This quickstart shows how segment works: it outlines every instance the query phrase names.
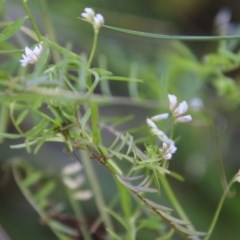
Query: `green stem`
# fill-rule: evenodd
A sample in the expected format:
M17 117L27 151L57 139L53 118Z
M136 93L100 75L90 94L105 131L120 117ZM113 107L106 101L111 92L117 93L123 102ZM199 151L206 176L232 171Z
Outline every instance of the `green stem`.
M45 24L46 32L48 33L48 37L54 42L57 42L57 37L54 30L50 16L48 7L46 1L47 0L45 0L40 1L40 2L42 6L43 12L43 20ZM56 63L60 61L60 55L57 51L53 51L53 58L55 63Z
M227 187L228 183L227 182L226 172L225 172L223 156L221 142L220 144L220 139L221 139L219 135L218 130L216 126L212 121L210 123L212 127L213 131L213 136L215 140L216 152L216 158L217 164L219 171L220 179L223 190L224 191Z
M189 221L188 217L187 216L182 208L179 203L168 182L166 178L166 176L162 176L161 179L162 184L171 202L175 208L180 217L184 220Z
M104 27L115 31L122 32L128 34L134 35L142 37L154 38L164 40L170 40L189 41L214 41L227 40L240 39L240 35L235 35L217 36L185 36L175 35L159 34L144 32L120 28L106 25L104 25Z
M27 4L27 0L21 0L22 2L23 7L26 13L29 18L29 20L37 36L39 42L40 42L42 37L41 38L41 34L33 17L29 8Z
M72 207L74 211L74 213L78 221L80 218L80 220L84 219L83 211L82 210L77 201L73 198L72 193L68 190L70 189L66 189L68 198ZM91 236L90 236L89 232L86 227L84 221L83 224L78 224L84 239L85 240L92 240Z
M215 213L213 219L206 236L204 239L204 240L208 240L210 237L214 229L216 224L219 217L220 212L223 206L223 204L225 200L229 193L229 191L232 185L236 180L236 175L235 175L230 182L227 187L226 187L220 200Z
M98 32L99 34L98 30L95 30L94 28L94 36L93 43L91 51L88 62L88 68L90 68L90 67L92 63L92 62L96 49L98 37Z
M106 205L102 194L101 189L98 183L99 183L99 181L93 167L92 161L86 151L81 151L81 156L82 154L83 161L86 171L91 187L91 188L93 191L96 203L97 206L102 219L107 229L108 229L113 232L113 228L112 223L106 210Z
M167 180L165 175L161 177L161 181L166 193L168 197L175 209L178 214L181 218L183 220L190 223L190 221L186 214L179 203L168 181ZM188 227L191 230L195 230L192 224L189 224Z
M91 104L90 102L91 112L91 119L92 123L91 126L92 124L93 139L94 143L98 145L101 144L101 136L99 126L99 119L98 108L97 104L92 102Z
M3 104L0 108L0 120L1 118L0 125L0 133L5 133L7 130L9 119L9 110L8 106L4 105ZM0 143L2 143L4 139L4 137L2 136L0 136Z

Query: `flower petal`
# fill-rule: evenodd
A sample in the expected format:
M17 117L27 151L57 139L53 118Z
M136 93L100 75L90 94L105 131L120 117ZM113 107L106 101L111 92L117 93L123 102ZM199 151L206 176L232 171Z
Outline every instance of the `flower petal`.
M191 115L183 115L185 116L181 116L176 118L176 122L185 123L183 122L188 122L192 121L192 119Z
M168 118L169 114L167 113L162 113L164 114L160 114L155 116L151 118L151 120L156 121L164 120Z
M180 116L184 114L188 109L188 105L186 101L184 101L180 103L177 107L177 108L174 109L173 114L176 116Z
M172 94L168 94L168 97L170 105L170 110L172 111L176 108L177 104L177 97L176 96Z

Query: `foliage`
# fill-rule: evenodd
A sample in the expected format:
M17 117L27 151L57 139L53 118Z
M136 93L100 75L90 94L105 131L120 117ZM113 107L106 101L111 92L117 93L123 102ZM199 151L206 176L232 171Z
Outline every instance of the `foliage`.
M69 155L74 156L79 165L72 168L67 164L70 170L62 170L60 183L44 171L33 167L24 161L13 161L11 165L13 176L23 194L40 217L42 222L49 227L58 239L146 239L147 233L153 239L175 239L176 235L183 239L209 239L217 222L221 208L232 184L240 179L238 172L224 188L224 192L208 230L203 232L197 230L183 209L168 179L183 181L183 177L171 169L170 159L177 149L176 145L181 143L178 128L181 123L189 122L193 117L185 114L189 106L185 101L178 103L174 95L168 94L170 108L166 102L168 92L173 91L183 95L178 86L188 87L189 77L179 76L185 83L174 84L168 80L177 74L179 65L186 69L191 67L197 80L193 86L192 92L188 91L188 98L193 97L197 90L204 87L205 82L200 79L214 83L210 86L235 108L239 103L239 84L226 75L239 67L239 56L234 53L234 47L240 36L191 37L185 36L171 36L139 32L105 25L102 17L88 8L80 18L93 26L93 43L89 57L74 52L69 45L62 46L56 42L55 38L42 35L29 8L28 1L21 0L27 16L18 19L12 23L2 22L3 29L0 35L0 43L3 49L0 53L9 55L9 59L3 63L0 73L1 141L8 139L21 141L10 145L12 149L26 149L28 153L38 154L43 145L50 142L62 144ZM161 88L156 89L159 80L155 77L151 83L144 83L145 79L139 79L138 75L149 77L145 66L140 69L133 64L129 76L118 76L104 67L94 67L94 56L102 26L109 29L143 37L172 40L220 41L218 53L208 54L203 61L198 61L189 50L179 43L179 49L187 56L183 61L181 56L165 55L158 59L160 65L166 56L172 64L159 68L169 76L161 82ZM101 113L103 106L119 104L128 106L133 105L143 109L147 108L164 109L165 113L148 118L137 127L122 131L121 126L129 121L133 115L111 117ZM93 161L100 163L107 171L118 190L109 205L105 201L101 186L93 165ZM28 67L22 68L19 63L21 50L16 47L19 43L14 44L8 39L17 34L21 34L22 39L26 36L41 46L36 53L36 47L25 49L24 61ZM99 217L91 226L81 206L83 200L89 200L92 195L99 213ZM127 84L129 96L123 97L115 96L111 91L111 83ZM148 100L148 93L141 89L150 86L165 102L160 106L159 99ZM65 190L65 199L68 203L62 203L57 197L57 185ZM75 223L70 226L60 217L71 213ZM86 174L89 185L87 190L81 189L85 177L82 172ZM10 121L17 131L13 134L7 130ZM203 105L192 105L192 114L197 109L196 114ZM105 140L104 136L107 132L111 138L111 143ZM32 27L27 27L23 24L28 18ZM226 180L224 169L221 177ZM207 124L207 119L202 119L203 124ZM70 212L66 206L73 208ZM53 31L48 35L53 37ZM15 60L15 54L19 60Z

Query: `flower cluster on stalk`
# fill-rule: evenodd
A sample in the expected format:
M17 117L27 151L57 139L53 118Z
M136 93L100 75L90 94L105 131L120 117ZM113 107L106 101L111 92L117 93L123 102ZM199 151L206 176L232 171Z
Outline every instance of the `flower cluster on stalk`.
M81 15L85 20L89 22L93 25L94 29L98 31L101 28L104 23L104 17L100 14L99 13L95 14L95 11L91 8L88 7L84 9L84 11Z
M81 169L82 171L82 165L78 162L74 162L76 163L71 163L65 166L62 171L62 179L65 186L71 191L73 198L80 200L87 200L91 198L92 196L92 192L89 190L81 190L79 189L83 184L85 180L83 176L80 173Z
M172 115L173 118L175 123L178 122L182 123L191 121L192 119L191 115L185 115L188 109L188 105L186 101L185 101L178 103L176 95L168 94L169 104L170 113L171 114L167 113L159 114L150 118L146 119L147 124L150 128L153 135L154 135L162 142L162 146L159 148L159 152L163 160L169 160L171 159L173 154L177 151L177 148L173 140L166 135L168 134L165 133L157 127L156 122L168 119L170 114Z
M236 175L235 179L235 183L236 182L240 183L240 169Z
M25 52L22 56L22 59L20 61L22 67L26 67L27 65L36 63L39 59L41 55L43 48L42 43L40 43L37 45L32 49L28 48L30 47L25 47Z

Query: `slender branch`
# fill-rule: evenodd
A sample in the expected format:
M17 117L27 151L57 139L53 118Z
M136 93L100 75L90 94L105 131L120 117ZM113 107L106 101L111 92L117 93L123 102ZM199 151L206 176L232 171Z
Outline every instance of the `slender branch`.
M223 206L223 204L225 200L229 193L230 189L232 185L236 180L236 176L238 175L235 175L231 180L227 187L226 187L220 200L215 213L212 221L206 236L204 239L205 240L211 239L210 238L210 237L215 227L221 211Z
M98 183L99 183L99 181L93 167L92 161L89 157L88 153L84 150L80 152L82 156L83 164L84 164L89 181L94 194L94 198L102 219L107 229L112 231L113 230L113 226L109 216L106 211L106 205L102 194L101 189Z
M76 217L76 218L81 220L84 219L83 211L82 210L79 204L78 203L73 197L70 191L66 188L67 195L71 205L74 211L74 213ZM81 224L78 224L79 227L81 231L84 238L84 240L92 240L92 238L89 233L88 229L86 228L85 223Z
M47 5L46 0L41 0L40 2L42 6L43 12L43 19L45 23L44 25L48 34L48 35L53 42L57 42L57 38L52 22L50 18L49 10ZM53 51L53 58L56 64L59 60L60 62L60 55L57 51Z
M29 8L26 0L21 0L22 2L23 7L25 11L29 18L29 20L36 34L39 41L40 42L42 38L41 35L41 34L33 17Z
M94 37L91 51L88 61L88 68L90 68L92 63L93 58L96 50L97 45L98 35L99 32L94 30Z
M181 219L185 220L185 221L190 223L190 221L183 209L179 203L168 181L167 180L165 175L164 175L160 177L161 181L161 182L171 203L172 203L176 211L181 218ZM188 227L190 230L194 230L195 232L194 226L193 228L192 224L189 224Z
M240 39L240 35L235 35L217 36L185 36L175 35L159 34L144 32L132 30L121 28L105 25L104 26L104 27L112 30L124 33L138 36L143 37L154 38L162 40L171 40L190 41L214 41L227 40Z

